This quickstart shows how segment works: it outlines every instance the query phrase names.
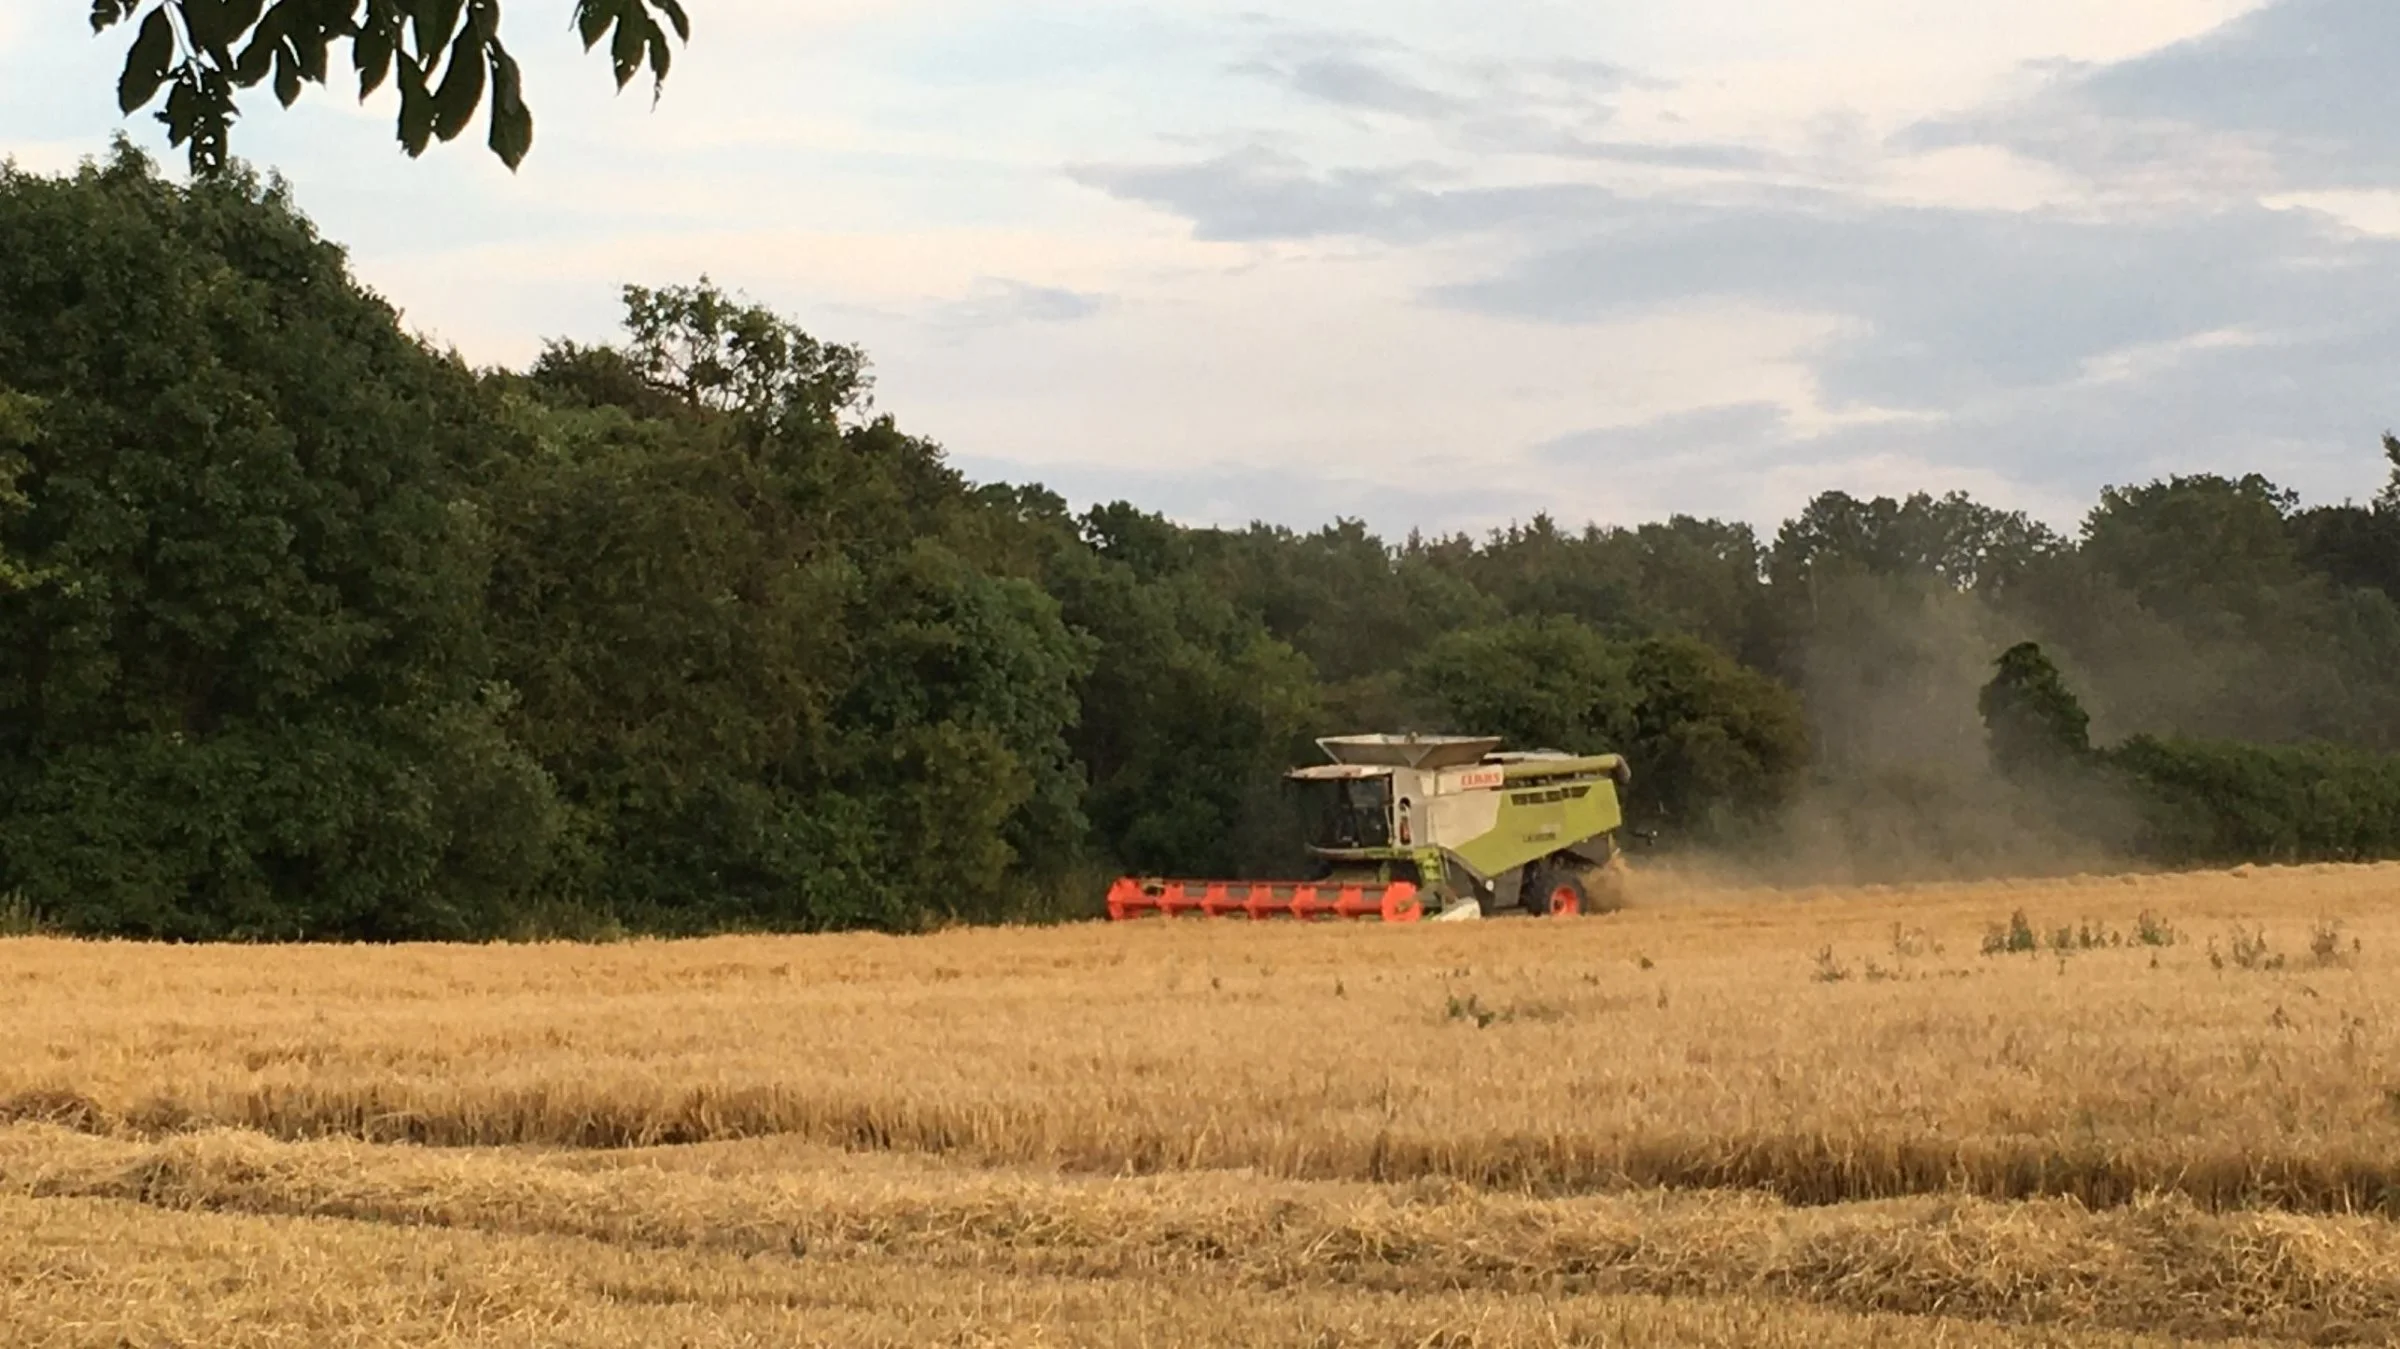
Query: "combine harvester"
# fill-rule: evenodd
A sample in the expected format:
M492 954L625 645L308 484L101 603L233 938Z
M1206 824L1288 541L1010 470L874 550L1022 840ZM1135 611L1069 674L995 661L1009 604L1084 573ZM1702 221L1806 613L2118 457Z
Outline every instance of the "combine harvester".
M1158 916L1376 920L1386 922L1471 919L1516 910L1559 916L1611 911L1624 904L1624 869L1614 836L1623 823L1618 791L1630 780L1630 766L1618 755L1575 756L1553 751L1498 753L1498 737L1355 735L1317 741L1334 762L1292 770L1287 777L1311 798L1312 835L1308 843L1322 874L1307 882L1119 878L1106 900L1112 921Z

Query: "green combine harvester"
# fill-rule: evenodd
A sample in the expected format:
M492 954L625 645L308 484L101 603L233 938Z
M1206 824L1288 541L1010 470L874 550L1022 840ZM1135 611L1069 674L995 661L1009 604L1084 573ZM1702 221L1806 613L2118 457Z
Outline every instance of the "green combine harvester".
M1262 881L1120 878L1109 890L1111 920L1158 916L1381 920L1391 922L1464 919L1518 912L1560 917L1622 908L1625 873L1615 837L1623 822L1619 793L1631 777L1621 755L1571 755L1554 751L1500 752L1498 737L1355 735L1318 740L1332 762L1296 769L1286 776L1310 797L1311 851L1322 874L1310 880Z

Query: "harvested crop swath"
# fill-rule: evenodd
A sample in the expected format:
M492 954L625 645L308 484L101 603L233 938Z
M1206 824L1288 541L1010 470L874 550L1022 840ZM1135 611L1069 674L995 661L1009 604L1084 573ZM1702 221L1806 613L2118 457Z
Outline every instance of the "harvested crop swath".
M1221 1278L1257 1290L1367 1290L1412 1296L1471 1290L1499 1298L1534 1293L1788 1300L1852 1312L1925 1314L2029 1324L2301 1338L2319 1343L2383 1343L2400 1330L2400 1226L2373 1219L2207 1214L2178 1199L2150 1199L2099 1214L2062 1200L2019 1205L1948 1199L1797 1209L1743 1195L1650 1195L1543 1201L1440 1186L1397 1189L1218 1176L1119 1181L827 1165L705 1175L637 1163L597 1169L575 1158L504 1153L449 1154L353 1143L288 1144L223 1132L149 1145L102 1140L46 1129L0 1131L0 1191L32 1198L116 1199L158 1208L577 1240L671 1252L820 1260L904 1253L919 1266L1025 1279Z

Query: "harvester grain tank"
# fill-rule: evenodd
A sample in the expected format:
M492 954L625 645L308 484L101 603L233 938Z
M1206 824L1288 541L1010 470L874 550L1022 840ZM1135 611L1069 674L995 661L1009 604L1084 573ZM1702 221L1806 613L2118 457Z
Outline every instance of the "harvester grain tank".
M1305 796L1312 828L1308 844L1320 874L1308 880L1263 881L1121 877L1107 895L1111 919L1175 916L1416 921L1422 917L1467 918L1517 911L1560 916L1614 909L1623 903L1623 863L1614 837L1623 824L1619 790L1630 780L1630 767L1620 755L1573 755L1551 750L1502 752L1498 737L1354 735L1319 739L1330 762L1293 769L1287 776Z

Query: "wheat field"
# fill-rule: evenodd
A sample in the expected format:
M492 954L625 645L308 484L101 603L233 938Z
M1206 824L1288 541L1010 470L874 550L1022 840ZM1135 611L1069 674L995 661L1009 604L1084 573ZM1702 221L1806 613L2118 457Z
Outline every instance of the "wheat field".
M176 948L24 938L0 945L0 1338L13 1345L2101 1345L2392 1342L2400 1315L2400 867L2316 868L1787 892L1647 875L1634 910L1603 918L1382 928L1183 923L864 936L440 948Z

